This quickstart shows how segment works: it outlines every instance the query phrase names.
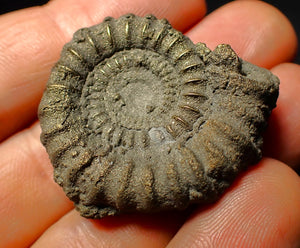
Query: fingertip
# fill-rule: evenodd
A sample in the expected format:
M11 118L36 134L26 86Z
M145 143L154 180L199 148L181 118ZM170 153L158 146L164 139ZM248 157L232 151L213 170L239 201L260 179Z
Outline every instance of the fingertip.
M153 14L158 18L167 18L176 30L177 29L183 31L196 23L203 18L206 13L206 4L205 0L187 0L184 2L181 0L166 0L162 1L158 0L147 1L143 0L125 0L119 1L109 0L107 1L89 0L87 5L86 0L78 0L75 4L73 0L56 0L54 1L50 1L48 5L45 5L45 9L49 12L56 24L66 33L68 37L71 37L75 30L79 27L85 27L102 22L104 17L110 16L117 18L124 14L131 13L140 16L144 16L148 14ZM77 18L73 18L73 16L77 16Z
M178 221L174 214L166 214L150 215L136 214L108 217L98 220L92 220L81 217L78 212L73 210L63 217L46 231L37 241L33 247L75 247L79 242L84 247L128 247L161 248L165 247L178 228L179 224L182 220Z
M28 246L41 235L41 233L45 230L73 207L73 203L66 197L62 190L53 180L53 169L46 153L39 140L40 129L36 123L30 128L22 132L11 137L0 145L0 155L1 159L0 164L0 216L1 220L0 225L0 232L2 236L0 240L0 247L21 247Z
M294 245L299 242L300 218L300 185L299 178L295 172L287 166L280 162L272 159L263 159L258 165L254 166L240 177L217 203L198 210L186 223L172 240L168 248L181 247L259 247L264 247L265 244L269 247L287 247L287 245Z
M204 18L205 15L207 11L207 7L206 2L205 0L192 0L191 4L192 8L183 7L181 11L181 14L174 17L174 28L184 32L186 31L194 25L195 25ZM186 24L180 20L190 20L187 26ZM181 0L176 0L179 1L183 1Z
M269 126L265 134L264 153L268 156L275 158L295 168L300 165L300 119L299 112L300 100L299 96L300 92L300 65L289 63L284 63L272 68L272 72L280 78L280 84L279 97L277 102L277 106L272 113L269 122Z
M250 62L263 67L269 68L281 62L289 61L295 56L297 45L297 37L292 25L288 19L275 7L262 1L232 1L213 12L209 15L200 23L191 30L188 34L194 41L198 41L206 43L211 49L215 48L217 44L225 43L230 44L240 57Z

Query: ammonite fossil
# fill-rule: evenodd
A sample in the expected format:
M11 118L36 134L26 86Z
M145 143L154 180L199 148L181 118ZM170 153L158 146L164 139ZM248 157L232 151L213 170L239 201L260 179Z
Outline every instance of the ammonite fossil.
M54 178L84 217L99 218L124 212L154 212L174 209L181 210L194 203L207 203L215 201L230 184L239 172L249 166L258 162L261 158L262 134L267 124L267 119L275 105L278 94L279 80L267 70L258 67L240 59L228 45L219 45L213 52L202 43L193 44L191 40L175 29L165 19L159 20L153 16L140 17L130 14L116 19L109 17L98 25L78 30L74 35L73 40L64 46L60 59L53 68L52 72L39 107L39 116L42 129L41 140L46 148L54 168Z

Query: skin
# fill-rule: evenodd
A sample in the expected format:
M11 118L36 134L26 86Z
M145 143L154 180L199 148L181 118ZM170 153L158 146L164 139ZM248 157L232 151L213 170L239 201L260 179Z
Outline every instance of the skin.
M285 16L272 6L260 1L235 1L223 6L204 18L206 10L205 2L201 0L124 0L120 1L110 0L54 0L42 7L36 7L7 14L0 17L0 138L2 142L0 146L0 247L82 247L169 247L300 247L300 179L293 169L299 169L300 159L300 117L299 113L300 99L300 66L289 62L294 56L297 46L297 38L291 25ZM116 17L129 12L141 15L149 13L169 19L174 27L184 32L195 42L204 41L212 50L218 43L229 43L240 57L252 63L271 69L281 80L280 93L276 108L273 112L265 136L264 157L261 162L240 175L219 201L209 206L199 207L180 213L168 213L149 215L138 214L104 218L100 220L90 220L80 217L59 186L54 183L52 177L52 168L47 155L39 140L40 128L36 118L36 111L51 68L58 59L63 44L70 40L73 32L82 26L89 26L101 22L106 15Z

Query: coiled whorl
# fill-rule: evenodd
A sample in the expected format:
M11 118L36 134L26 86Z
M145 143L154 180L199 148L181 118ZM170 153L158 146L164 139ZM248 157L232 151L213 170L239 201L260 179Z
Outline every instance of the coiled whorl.
M97 218L124 212L154 212L172 209L184 209L192 203L205 203L215 201L230 184L239 172L246 167L259 161L261 157L262 133L266 127L267 119L275 105L278 94L278 79L268 71L241 60L228 45L220 45L212 52L202 43L194 44L180 32L175 30L165 19L159 20L152 16L140 17L133 15L125 15L118 19L108 18L98 25L78 30L71 41L64 46L60 59L53 69L39 107L39 117L42 129L41 140L46 148L54 168L54 177L57 183L62 186L68 197L73 201L83 216Z

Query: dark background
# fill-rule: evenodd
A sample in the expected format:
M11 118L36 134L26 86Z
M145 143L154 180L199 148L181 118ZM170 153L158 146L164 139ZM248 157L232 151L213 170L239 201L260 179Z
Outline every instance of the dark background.
M264 0L273 5L282 11L289 19L292 23L296 30L297 34L300 40L300 15L298 5L298 1L292 0L276 0L278 1ZM44 4L48 2L48 0L0 0L0 14L1 14L15 10L32 6L36 5L40 5ZM229 0L207 0L208 13L221 6L231 1ZM300 64L300 52L298 51L297 55L294 61L295 63Z

